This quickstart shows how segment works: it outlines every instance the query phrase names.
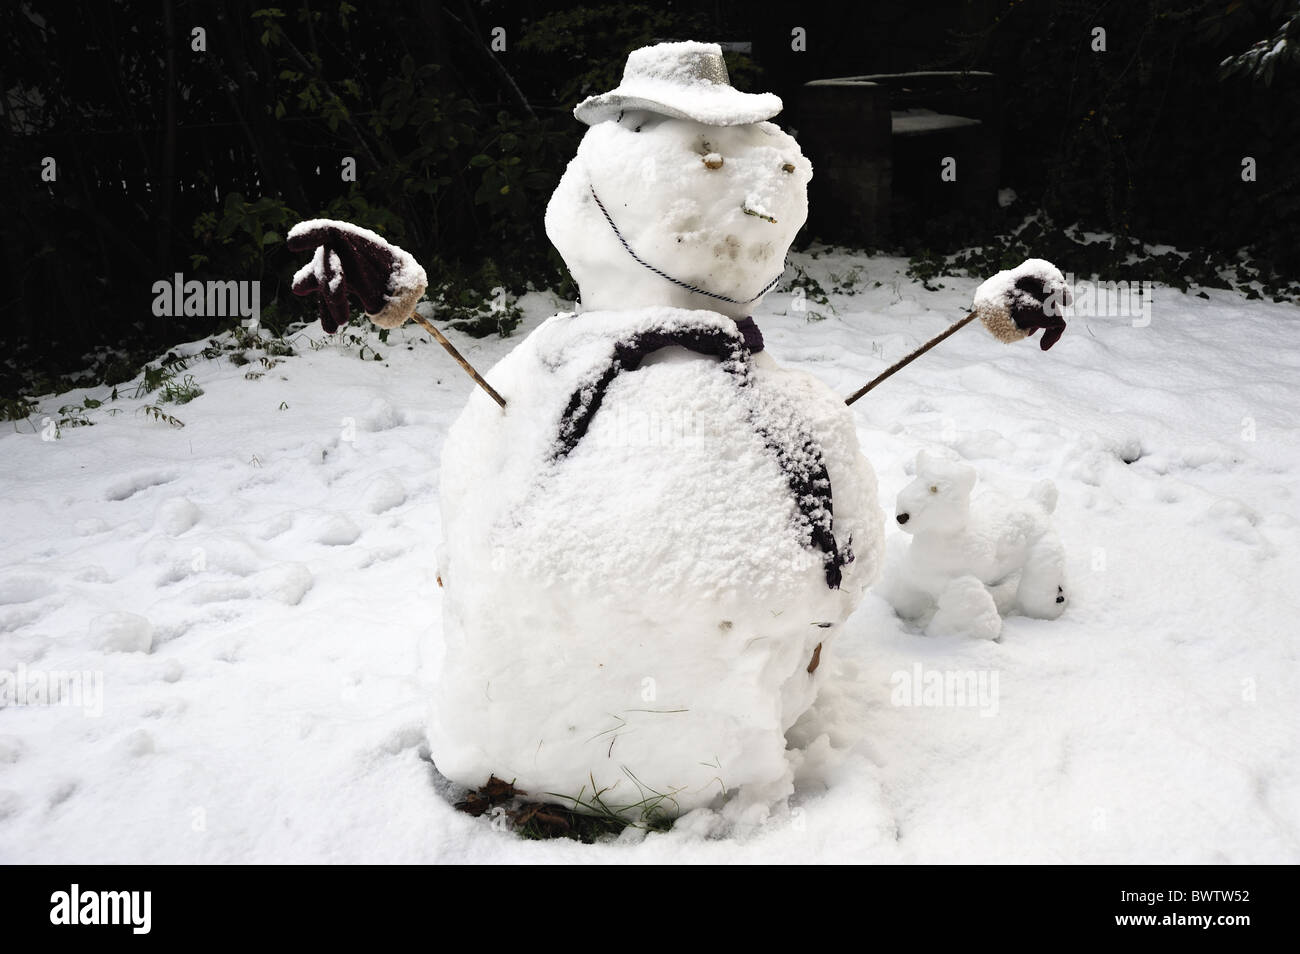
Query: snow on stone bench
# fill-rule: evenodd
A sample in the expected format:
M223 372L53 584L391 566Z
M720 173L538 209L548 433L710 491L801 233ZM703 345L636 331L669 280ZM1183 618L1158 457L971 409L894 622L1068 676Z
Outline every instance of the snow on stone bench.
M891 131L893 136L912 136L982 125L980 120L962 116L943 114L926 109L891 111Z

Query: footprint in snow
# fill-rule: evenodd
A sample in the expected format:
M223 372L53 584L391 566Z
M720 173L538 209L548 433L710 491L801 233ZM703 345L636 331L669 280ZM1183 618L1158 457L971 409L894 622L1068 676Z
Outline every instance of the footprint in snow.
M0 613L0 634L15 632L19 629L44 617L44 612L41 608L31 607L24 607L19 609L10 610L6 612Z
M294 525L294 516L289 513L282 513L267 520L259 533L260 540L268 541L282 535L292 529Z
M109 486L105 493L105 499L112 501L124 501L145 490L172 482L176 479L176 475L171 473L157 472L142 472L117 481Z
M191 538L183 543L161 535L150 538L138 551L138 562L166 567L156 583L160 587L185 580L193 576L210 572L227 574L243 578L251 575L261 568L264 561L257 551L240 537L233 534L220 534Z
M329 546L345 546L353 543L361 536L361 531L353 521L343 515L335 514L326 519L316 539L318 543Z
M48 802L49 808L54 808L64 803L76 793L79 787L79 783L71 779L58 783L51 793Z
M42 576L32 575L15 575L0 580L0 605L13 605L35 601L55 592L55 587Z
M52 642L48 636L40 633L21 633L6 634L5 640L0 641L0 671L14 669L19 662L28 665L37 664L46 654Z
M375 399L369 406L366 413L361 417L358 423L362 430L370 432L380 432L401 426L404 422L404 415L387 401L380 399Z
M23 755L26 749L26 745L19 737L11 735L0 736L0 764L12 764L17 762Z
M395 477L389 474L383 474L374 480L366 492L363 503L365 508L369 513L378 515L401 505L407 498L406 490L400 481Z
M100 584L112 582L112 577L103 566L96 564L87 564L77 568L72 574L72 578L78 582Z
M381 748L391 754L396 755L405 750L418 747L425 740L425 726L421 723L413 723L391 731L381 744Z
M364 569L374 565L392 561L405 556L411 552L411 548L407 546L389 546L371 550L361 561L358 565L358 569Z
M185 589L179 598L186 602L197 605L238 601L247 601L253 598L253 589L243 581L217 581L197 583Z
M244 602L259 599L273 600L291 606L298 605L314 583L314 577L304 564L298 563L285 563L270 567L248 578L237 581L216 581L199 583L186 589L181 596L185 602L198 605L233 602Z
M1257 512L1242 502L1231 498L1222 498L1210 506L1203 515L1202 519L1217 529L1220 534L1228 539L1263 549L1270 552L1272 549L1267 540L1257 528L1261 518Z
M107 652L132 652L147 653L152 650L154 638L154 628L150 620L140 615L124 611L115 611L93 618L89 627L91 642L97 648Z
M0 821L4 821L19 814L22 806L21 798L18 793L12 790L5 789L0 791Z
M290 606L297 606L314 585L314 577L307 567L300 563L283 563L264 570L255 577L254 584L259 597L277 601Z
M199 507L186 497L174 497L163 501L157 509L153 527L159 532L172 536L178 536L189 530L198 522L200 515Z
M153 753L156 747L153 737L149 732L143 729L137 729L127 734L119 743L119 751L124 755L131 758L139 758Z

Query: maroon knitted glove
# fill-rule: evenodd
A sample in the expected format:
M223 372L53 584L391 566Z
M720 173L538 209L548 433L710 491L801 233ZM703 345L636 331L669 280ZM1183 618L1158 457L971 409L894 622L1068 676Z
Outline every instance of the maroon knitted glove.
M1062 307L1072 304L1072 296L1068 286L1063 286L1055 294L1047 289L1043 280L1037 276L1023 276L1015 282L1015 290L1010 299L1010 312L1012 320L1017 328L1029 335L1041 328L1044 332L1039 344L1042 351L1049 350L1062 336L1066 328L1066 323L1062 315Z
M427 280L423 270L408 253L372 232L344 222L320 219L300 223L289 233L287 244L290 251L299 252L315 249L314 259L295 274L292 291L301 296L319 294L318 305L322 328L332 334L350 320L349 294L358 300L373 323L384 328L397 327L409 318L425 289Z

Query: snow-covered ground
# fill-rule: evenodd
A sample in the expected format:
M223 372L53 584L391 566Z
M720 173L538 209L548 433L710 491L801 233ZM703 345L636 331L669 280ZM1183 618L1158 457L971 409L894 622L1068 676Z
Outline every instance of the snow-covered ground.
M440 633L435 557L440 531L436 491L441 440L473 385L417 327L394 331L378 363L322 339L318 324L299 336L297 355L271 368L197 359L189 369L204 395L169 411L186 424L182 430L148 418L132 384L54 441L40 419L105 387L46 399L34 422L0 432L0 679L24 681L30 698L0 710L0 862L583 861L799 861L1300 862L1300 594L1300 309L1211 290L1206 299L1157 288L1150 321L1079 316L1049 354L1032 341L1004 346L972 326L857 403L860 439L878 474L887 514L919 449L957 454L979 469L981 483L1017 494L1047 476L1061 489L1054 521L1068 553L1070 608L1055 622L1008 617L1000 642L923 637L871 593L823 662L831 675L816 707L790 733L801 752L796 797L750 827L722 829L718 815L698 811L665 835L631 832L615 843L529 842L453 810L424 753L423 728ZM823 322L789 310L790 294L772 294L756 316L776 360L809 370L845 394L965 312L978 281L948 279L933 293L903 277L901 259L793 256L826 286L858 268L860 294L835 296ZM80 705L35 705L33 685L63 672L87 672ZM519 341L453 337L479 367L489 367ZM524 300L526 332L565 304L535 293ZM979 690L966 699L925 689L945 675Z

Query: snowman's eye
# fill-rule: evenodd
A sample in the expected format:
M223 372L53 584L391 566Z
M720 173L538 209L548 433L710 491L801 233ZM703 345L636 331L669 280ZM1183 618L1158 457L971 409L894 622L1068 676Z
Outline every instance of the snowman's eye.
M716 153L710 152L701 158L705 167L711 170L715 170L720 168L724 165L724 160L722 156Z
M791 163L787 162L782 164L782 170L788 174L795 172L795 166Z
M938 494L938 489L937 485L931 485L929 488L929 492L932 494Z

